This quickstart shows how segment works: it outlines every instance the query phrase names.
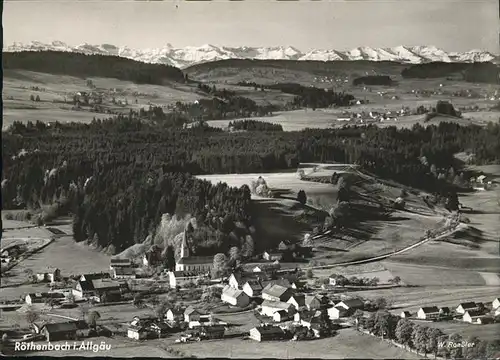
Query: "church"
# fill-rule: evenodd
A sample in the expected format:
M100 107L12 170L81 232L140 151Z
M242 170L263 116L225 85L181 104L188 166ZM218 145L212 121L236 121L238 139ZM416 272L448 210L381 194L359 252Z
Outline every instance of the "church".
M187 233L185 230L183 238L180 255L180 259L176 262L175 271L192 272L210 272L213 266L213 256L190 256L190 252L187 243Z

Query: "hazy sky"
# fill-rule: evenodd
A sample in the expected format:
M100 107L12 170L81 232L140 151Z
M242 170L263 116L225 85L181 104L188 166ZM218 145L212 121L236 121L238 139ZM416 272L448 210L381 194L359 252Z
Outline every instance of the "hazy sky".
M401 45L434 45L449 51L460 51L482 49L499 53L499 17L498 0L335 0L288 2L277 2L270 0L248 0L240 2L219 1L207 2L188 2L177 0L166 0L162 2L45 0L36 2L19 0L15 1L4 1L3 23L4 31L4 43L37 41L48 42L60 40L74 46L84 42L95 44L108 43L135 48L161 47L170 42L174 47L197 46L205 44L232 46L269 46L290 45L302 50L331 48L342 50L359 46L386 47Z

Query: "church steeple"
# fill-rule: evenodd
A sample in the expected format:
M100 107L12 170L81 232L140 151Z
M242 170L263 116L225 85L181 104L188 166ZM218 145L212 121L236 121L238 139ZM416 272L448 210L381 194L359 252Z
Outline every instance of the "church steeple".
M180 257L183 258L189 257L189 249L187 243L187 231L185 230L183 234L182 244L181 246Z

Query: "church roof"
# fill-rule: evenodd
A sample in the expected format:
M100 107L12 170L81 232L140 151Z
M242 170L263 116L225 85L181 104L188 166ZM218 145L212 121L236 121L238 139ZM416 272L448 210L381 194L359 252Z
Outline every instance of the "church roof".
M190 257L185 257L181 258L178 262L178 264L190 264L188 265L197 264L212 264L213 262L213 256L188 256Z

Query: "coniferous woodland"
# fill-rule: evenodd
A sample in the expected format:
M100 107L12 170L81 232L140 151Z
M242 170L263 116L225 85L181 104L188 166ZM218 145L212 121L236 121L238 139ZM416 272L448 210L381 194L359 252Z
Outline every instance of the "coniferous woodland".
M163 84L165 80L183 82L187 80L181 70L175 67L161 64L148 64L116 56L92 55L86 55L78 53L47 51L26 51L22 52L4 52L2 55L3 69L8 70L14 70L18 69L81 77L109 77L133 82L141 84Z
M253 216L249 189L245 186L239 189L207 183L191 176L197 174L266 172L295 168L301 162L336 162L359 164L362 169L376 175L436 193L448 193L452 184L437 176L436 169L448 169L456 165L453 154L460 151L469 150L475 154L477 163L500 162L500 126L491 124L486 128L473 126L463 127L448 123L426 127L415 125L413 129L381 128L374 126L324 130L306 130L298 132L260 131L258 138L250 132L230 133L208 127L185 129L178 127L163 127L126 116L119 116L106 121L95 121L90 124L54 124L50 126L40 122L26 124L16 123L2 137L4 148L2 194L3 208L27 207L36 208L42 205L55 205L57 214L71 213L74 217L75 240L93 239L103 247L112 245L118 251L143 240L156 227L163 213L195 216L200 225L198 232L203 232L194 248L198 254L221 252L233 245L252 248L251 244L236 244L230 234L238 222L251 226Z
M227 127L231 128L235 130L258 131L284 131L281 125L261 121L253 120L240 120L238 121L231 121Z

